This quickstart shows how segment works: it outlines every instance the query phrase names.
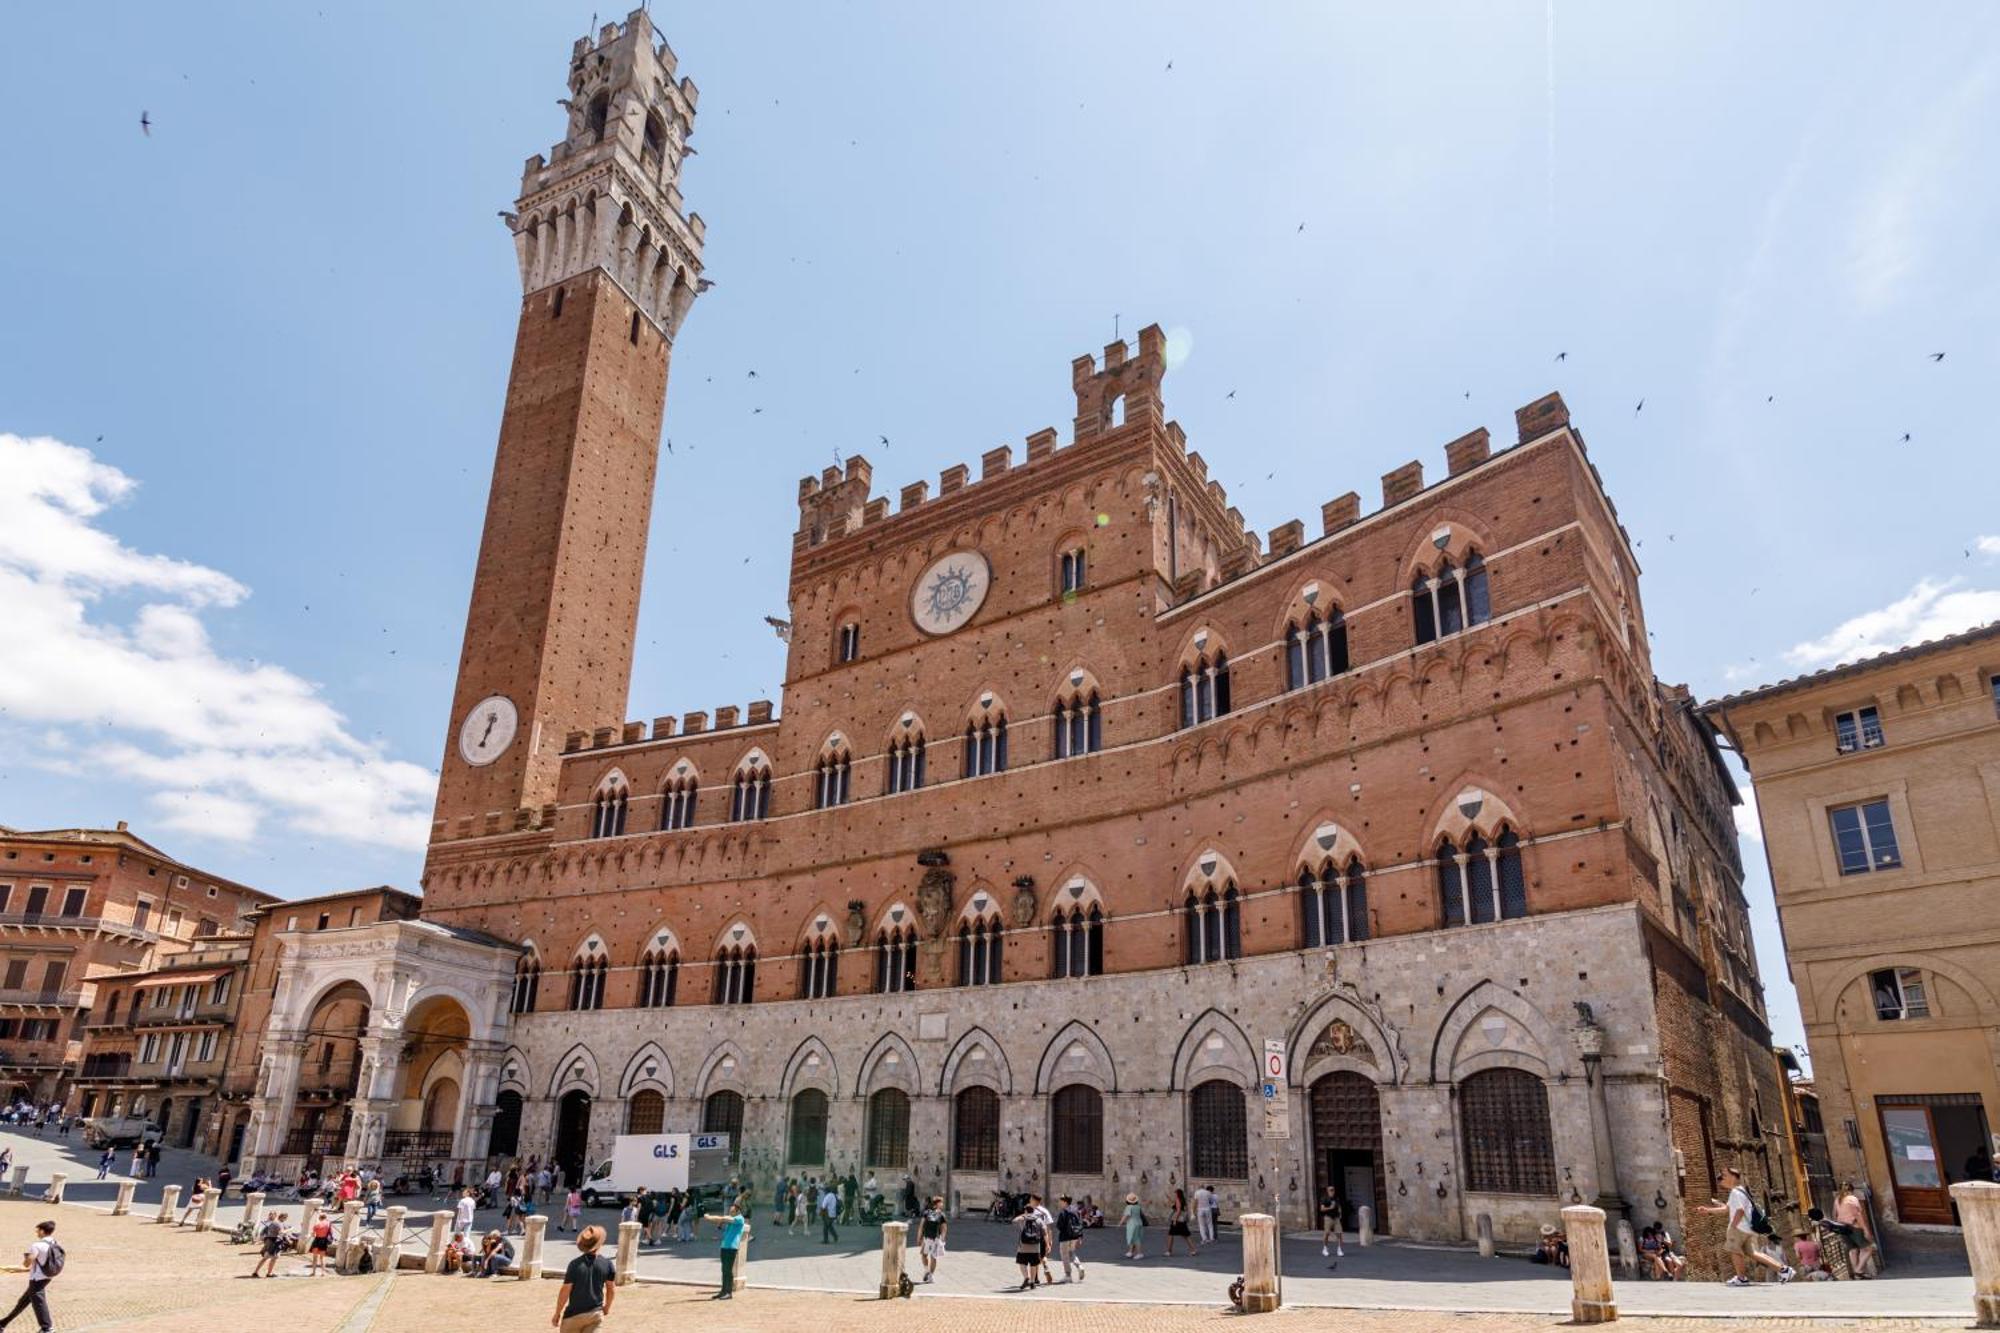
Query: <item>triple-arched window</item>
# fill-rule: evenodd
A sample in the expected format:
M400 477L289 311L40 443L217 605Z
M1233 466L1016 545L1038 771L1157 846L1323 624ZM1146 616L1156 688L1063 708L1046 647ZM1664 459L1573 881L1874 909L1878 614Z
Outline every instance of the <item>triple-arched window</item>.
M1442 923L1447 927L1523 917L1527 914L1527 899L1519 836L1509 827L1492 840L1475 831L1467 836L1462 846L1443 839L1436 850Z
M1007 766L1007 722L1004 712L993 710L969 721L965 732L963 775L968 778L985 776L1004 771Z
M510 1000L510 1012L517 1014L531 1012L536 1008L541 970L537 956L531 950L517 960Z
M693 774L686 774L669 780L663 790L660 829L665 830L687 829L694 825L699 782Z
M802 946L800 957L800 999L824 999L834 996L838 990L837 968L840 949L838 937L831 930L817 935Z
M923 732L919 729L907 732L891 740L887 756L888 769L885 790L891 795L920 789L925 781L926 744Z
M570 978L569 1009L579 1011L602 1009L608 961L602 950L602 946L593 938L572 962Z
M917 935L913 922L883 928L878 933L876 945L877 959L877 990L881 993L900 993L916 989Z
M769 766L759 755L739 765L732 781L730 815L731 822L762 820L768 816L771 784L771 771Z
M963 921L958 931L959 961L958 979L961 986L992 985L1002 980L1003 925L997 910Z
M1233 881L1227 881L1219 890L1214 884L1190 887L1184 902L1186 960L1190 965L1240 958L1241 954L1240 896Z
M615 774L600 785L592 801L591 838L604 838L622 836L625 831L630 790L623 778Z
M1296 689L1341 674L1349 669L1347 631L1341 612L1333 608L1323 618L1316 610L1308 612L1304 619L1292 622L1287 631L1287 688Z
M1076 689L1058 698L1052 710L1054 727L1054 754L1057 760L1097 752L1101 747L1101 715L1098 692L1094 689Z
M757 952L754 944L726 946L718 950L716 957L713 1002L717 1004L747 1004L753 1002Z
M1205 651L1181 669L1179 684L1180 706L1180 725L1184 728L1204 723L1231 711L1229 664L1224 653L1218 648L1211 652Z
M1413 581L1411 590L1414 618L1415 642L1421 644L1452 635L1489 620L1491 616L1487 574L1482 557L1476 552L1469 552L1462 567L1446 558L1432 576L1418 574Z
M1100 975L1103 971L1103 917L1097 904L1093 902L1087 905L1079 904L1055 912L1051 923L1053 964L1052 975L1059 979Z
M851 761L848 749L844 744L835 743L824 751L815 765L815 809L828 809L846 804L849 797L849 784Z
M654 943L641 958L640 1005L647 1008L666 1007L675 1004L679 963L679 951L670 943Z
M1310 865L1300 870L1299 882L1303 930L1303 948L1363 941L1370 937L1365 866L1358 856L1352 856L1343 866L1327 859L1316 872Z

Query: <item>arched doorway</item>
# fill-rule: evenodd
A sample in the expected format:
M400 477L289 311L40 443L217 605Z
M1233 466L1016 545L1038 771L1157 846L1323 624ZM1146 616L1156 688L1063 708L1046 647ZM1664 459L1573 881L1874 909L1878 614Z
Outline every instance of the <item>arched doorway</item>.
M508 1090L501 1092L496 1099L495 1113L490 1136L489 1151L493 1156L504 1159L518 1155L519 1133L524 1099L518 1091Z
M184 1149L191 1149L195 1147L200 1131L202 1101L198 1098L189 1102L184 1113L183 1125L179 1140L179 1146Z
M434 1083L425 1093L421 1127L424 1132L449 1134L454 1129L459 1105L459 1086L453 1079L443 1078Z
M588 1147L589 1125L592 1100L589 1093L580 1089L573 1089L562 1096L559 1103L556 1138L552 1158L562 1169L566 1181L572 1184L582 1182Z
M307 1021L293 1117L281 1142L280 1153L301 1158L306 1168L321 1171L329 1158L338 1158L345 1150L353 1098L358 1088L361 1069L361 1041L372 1016L368 992L357 982L346 981L329 988L313 1005Z
M1379 1096L1374 1081L1354 1071L1337 1071L1325 1075L1311 1084L1310 1101L1315 1199L1327 1184L1332 1184L1342 1201L1347 1225L1353 1228L1358 1207L1366 1203L1373 1208L1375 1230L1384 1233L1390 1232L1381 1131Z

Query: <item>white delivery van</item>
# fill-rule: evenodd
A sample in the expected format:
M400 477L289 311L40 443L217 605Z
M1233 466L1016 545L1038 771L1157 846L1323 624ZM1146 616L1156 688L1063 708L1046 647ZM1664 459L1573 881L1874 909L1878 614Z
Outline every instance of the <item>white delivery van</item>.
M684 1190L726 1178L729 1137L725 1134L679 1134L617 1135L611 1157L594 1166L579 1190L584 1205L621 1204L642 1189L650 1191Z

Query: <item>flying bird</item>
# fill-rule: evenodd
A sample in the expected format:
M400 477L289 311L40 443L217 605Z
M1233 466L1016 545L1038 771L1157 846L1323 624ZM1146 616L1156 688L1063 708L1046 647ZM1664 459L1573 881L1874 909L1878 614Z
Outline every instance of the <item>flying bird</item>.
M1567 351L1562 351L1557 354L1554 359L1558 362L1566 361L1567 355Z
M1934 363L1941 362L1946 356L1946 352L1937 352L1930 354L1930 358Z
M1644 403L1645 399L1641 398L1635 408L1635 414L1643 410Z
M885 447L889 447L890 443L889 437L884 434L878 435L879 442Z
M752 378L757 378L757 372L753 369L752 369L747 372L747 377Z
M667 452L671 455L674 453L672 439L667 437L664 442Z
M1173 62L1170 58L1166 65L1166 70L1171 71L1173 67Z
M761 407L753 408L753 414L761 414L763 410Z
M1232 389L1225 395L1226 399L1234 399L1236 395L1236 390Z
M1901 442L1906 443L1910 443L1912 438L1911 434L1906 432L1901 435Z
M148 111L142 109L142 113L139 123L143 133L146 137L150 137L150 129L151 123Z
M1298 226L1296 230L1299 234L1303 232L1306 224L1302 221Z

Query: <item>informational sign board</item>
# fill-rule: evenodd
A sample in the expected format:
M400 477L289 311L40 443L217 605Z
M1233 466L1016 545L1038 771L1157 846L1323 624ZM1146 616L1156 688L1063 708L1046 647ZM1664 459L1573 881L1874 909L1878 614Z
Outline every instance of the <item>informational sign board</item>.
M1261 1085L1264 1114L1263 1136L1268 1139L1290 1139L1288 1074L1286 1044L1282 1039L1265 1039Z

